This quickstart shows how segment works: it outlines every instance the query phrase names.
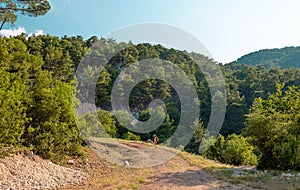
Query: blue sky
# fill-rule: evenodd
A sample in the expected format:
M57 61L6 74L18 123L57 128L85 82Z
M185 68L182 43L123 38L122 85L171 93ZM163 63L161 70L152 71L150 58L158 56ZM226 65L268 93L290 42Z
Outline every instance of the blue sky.
M206 0L51 0L52 9L44 16L35 18L20 16L15 24L14 28L24 27L27 33L31 33L42 29L44 33L58 36L69 35L67 36L81 35L86 39L93 35L104 36L113 31L122 27L139 23L143 23L152 22L172 25L182 29L192 34L200 40L209 50L216 61L226 63L234 60L245 54L258 50L268 48L279 48L287 46L300 46L300 1L296 0ZM9 24L4 27L9 30Z

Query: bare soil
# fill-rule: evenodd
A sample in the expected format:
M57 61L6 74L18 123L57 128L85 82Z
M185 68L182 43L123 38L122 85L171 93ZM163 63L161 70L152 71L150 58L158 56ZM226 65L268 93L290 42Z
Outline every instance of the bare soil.
M85 147L84 150L88 156L85 159L79 158L73 160L71 165L64 167L54 164L35 155L15 155L0 160L0 189L16 189L20 190L31 189L84 190L113 190L117 189L164 190L172 189L179 190L231 189L254 189L241 184L234 184L219 180L200 166L192 164L183 157L177 154L181 151L159 146L155 147L151 144L140 142L105 139L97 139L89 142L90 148Z
M120 145L113 144L114 149L105 150L98 149L94 152L90 149L86 150L88 154L88 164L84 167L91 177L83 184L59 189L62 190L80 190L78 189L93 190L102 189L106 190L110 189L113 190L117 189L166 190L170 189L181 190L229 189L254 189L240 184L232 184L218 180L213 176L201 168L196 166L192 166L189 162L173 152L168 152L168 150L162 147L158 146L155 148L150 144L135 142L128 142L122 141ZM118 147L121 151L130 153L135 159L131 160L127 157L117 157L114 161L119 163L117 164L112 164L105 159L109 158L106 155L104 160L95 153L104 152L115 155L114 151L118 151ZM150 164L155 162L151 159L164 159L166 153L174 155L170 160L163 162L159 162L160 164L149 167L137 167L131 168L130 164L135 164L139 166ZM101 142L99 141L94 144L92 142L92 147L101 144L107 146L107 142ZM129 160L129 165L121 166L124 160ZM110 156L108 161L111 161Z

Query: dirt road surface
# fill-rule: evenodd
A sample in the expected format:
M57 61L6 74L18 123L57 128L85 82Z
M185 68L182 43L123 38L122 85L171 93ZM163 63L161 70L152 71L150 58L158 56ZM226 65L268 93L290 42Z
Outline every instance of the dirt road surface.
M218 189L254 189L240 184L232 184L218 180L212 175L198 166L193 166L186 160L176 154L176 151L169 151L168 149L159 146L155 148L150 144L135 142L110 142L105 140L90 142L90 147L93 149L94 153L90 153L89 160L91 171L90 171L92 178L81 186L60 189L62 190L84 189L95 190L101 189L108 190L122 189L159 190L195 190Z

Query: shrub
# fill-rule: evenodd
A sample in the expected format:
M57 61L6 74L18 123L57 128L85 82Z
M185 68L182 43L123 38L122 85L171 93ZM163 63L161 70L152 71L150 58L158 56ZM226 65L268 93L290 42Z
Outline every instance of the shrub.
M255 145L262 156L259 162L259 167L266 168L286 170L291 169L296 170L300 170L300 133L299 128L300 114L299 116L300 108L299 100L300 92L296 87L289 87L287 91L283 91L284 85L277 85L277 89L276 93L270 95L266 101L261 98L257 98L254 102L250 114L246 115L247 117L245 125L246 125L245 135L249 137L254 145Z
M217 139L215 139L214 143L208 148L209 149L202 154L207 158L219 161L223 163L234 165L257 165L258 161L258 157L254 153L254 147L247 142L247 139L242 136L238 136L234 134L228 136L226 140L225 141L223 135L219 135Z
M130 132L128 132L124 135L124 139L129 140L140 141L141 140L140 136L134 134Z
M235 165L257 165L257 161L258 161L257 157L254 153L254 147L248 143L246 138L234 134L229 136L228 137L223 146L222 156L225 162L225 163Z

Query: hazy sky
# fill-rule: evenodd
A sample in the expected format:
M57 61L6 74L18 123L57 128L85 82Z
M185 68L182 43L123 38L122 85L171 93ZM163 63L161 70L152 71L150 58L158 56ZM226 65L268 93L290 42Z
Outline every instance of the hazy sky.
M139 23L153 22L172 25L182 29L192 34L200 40L209 50L216 61L226 63L234 60L245 54L258 50L268 48L279 48L287 46L300 46L300 1L296 0L51 0L52 9L44 16L36 18L32 18L21 16L18 19L13 28L17 29L21 27L29 34L36 31L58 36L69 35L67 36L81 35L86 39L93 35L104 36L113 31L122 27ZM7 24L6 29L11 28Z

